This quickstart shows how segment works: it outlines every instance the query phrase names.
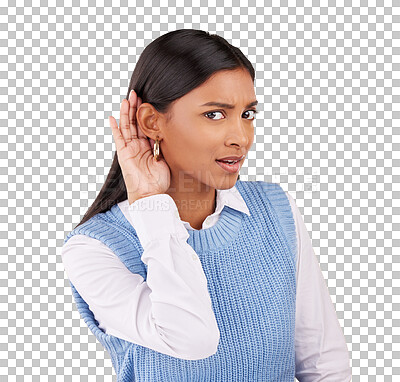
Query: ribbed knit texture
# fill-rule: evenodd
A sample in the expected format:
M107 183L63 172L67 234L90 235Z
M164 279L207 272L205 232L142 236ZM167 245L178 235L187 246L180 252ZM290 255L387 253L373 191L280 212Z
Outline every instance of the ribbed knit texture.
M297 247L295 225L289 201L284 191L278 184L259 181L236 181L236 187L248 206L251 217L225 205L216 224L209 228L197 231L189 230L190 236L187 241L198 255L208 282L208 289L220 333L220 341L217 352L208 358L197 360L187 360L176 358L107 334L99 326L88 306L70 281L73 294L79 313L92 332L109 353L119 382L145 381L160 382L225 382L242 381L293 382L295 378L295 351L296 259ZM125 217L116 203L110 210L96 215L67 235L65 242L75 234L83 234L99 240L108 246L121 260L130 271L140 275L146 280L147 266L140 260L143 250L135 230Z

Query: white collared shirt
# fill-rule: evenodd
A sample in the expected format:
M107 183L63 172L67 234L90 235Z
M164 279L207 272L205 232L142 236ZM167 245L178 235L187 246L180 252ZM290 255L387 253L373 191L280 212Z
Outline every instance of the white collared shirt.
M194 327L190 323L190 317L203 317L203 322L213 322L212 310L207 310L199 301L210 301L203 269L196 253L186 241L189 229L193 229L189 223L181 220L175 202L168 194L159 194L139 199L130 205L127 199L119 203L120 209L135 229L144 250L142 257L151 262L148 267L147 282L139 275L131 273L116 255L104 244L98 240L84 235L74 235L64 244L61 254L65 270L69 279L89 306L101 328L107 333L157 351L187 359L195 358L195 350L201 353L202 349L194 349L191 355L188 348L180 348L159 332L157 323L166 322L171 329L176 321L180 326L177 330L186 331L181 322L187 322L187 328ZM300 382L329 381L340 381L347 382L351 380L350 360L346 342L317 259L313 250L311 240L299 210L290 194L286 192L294 216L298 248L296 267L296 310L295 347L296 377ZM247 205L235 186L227 190L217 190L216 207L215 212L207 217L202 224L202 229L209 228L216 223L222 210L225 205L250 215ZM179 312L188 311L188 320L175 320L173 306L179 307ZM162 213L151 206L160 201L167 202L170 207ZM188 285L187 291L182 290L182 285ZM157 299L151 297L156 291ZM167 299L169 304L163 304Z

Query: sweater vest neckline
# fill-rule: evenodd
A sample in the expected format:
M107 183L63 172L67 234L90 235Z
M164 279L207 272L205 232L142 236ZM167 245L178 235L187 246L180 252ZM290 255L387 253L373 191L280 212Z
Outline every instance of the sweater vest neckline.
M224 246L236 238L242 225L242 220L245 214L241 211L237 210L225 205L221 211L217 222L213 226L199 230L188 230L189 236L187 241L197 253L202 253L212 249L212 251ZM115 216L124 226L130 230L133 228L131 224L121 210L118 203L111 207L111 211ZM242 188L241 181L237 180L236 185L240 193Z

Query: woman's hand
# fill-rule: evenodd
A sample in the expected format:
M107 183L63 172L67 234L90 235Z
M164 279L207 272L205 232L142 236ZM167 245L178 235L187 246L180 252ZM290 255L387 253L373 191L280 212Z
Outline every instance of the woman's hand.
M122 100L120 111L120 128L114 117L110 116L109 120L116 146L118 159L124 179L128 194L129 204L132 204L137 199L156 194L164 193L168 190L170 183L170 170L165 160L161 156L157 162L154 158L151 145L154 141L146 136L137 124L136 117L137 110L142 103L142 101L133 90L130 95L129 101L125 99Z

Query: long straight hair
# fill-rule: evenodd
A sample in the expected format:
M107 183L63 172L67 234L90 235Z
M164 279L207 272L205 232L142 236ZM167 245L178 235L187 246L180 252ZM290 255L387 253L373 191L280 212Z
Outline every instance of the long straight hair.
M222 70L232 70L240 68L247 69L254 83L255 73L253 66L243 53L220 36L205 31L192 29L180 29L163 34L152 42L143 50L132 74L126 97L127 101L132 88L141 99L143 103L150 103L159 113L168 113L172 103L202 84L215 73ZM105 182L96 198L79 223L75 228L87 221L95 215L106 211L116 204L127 199L127 190L118 160L117 151L115 151L112 164Z

